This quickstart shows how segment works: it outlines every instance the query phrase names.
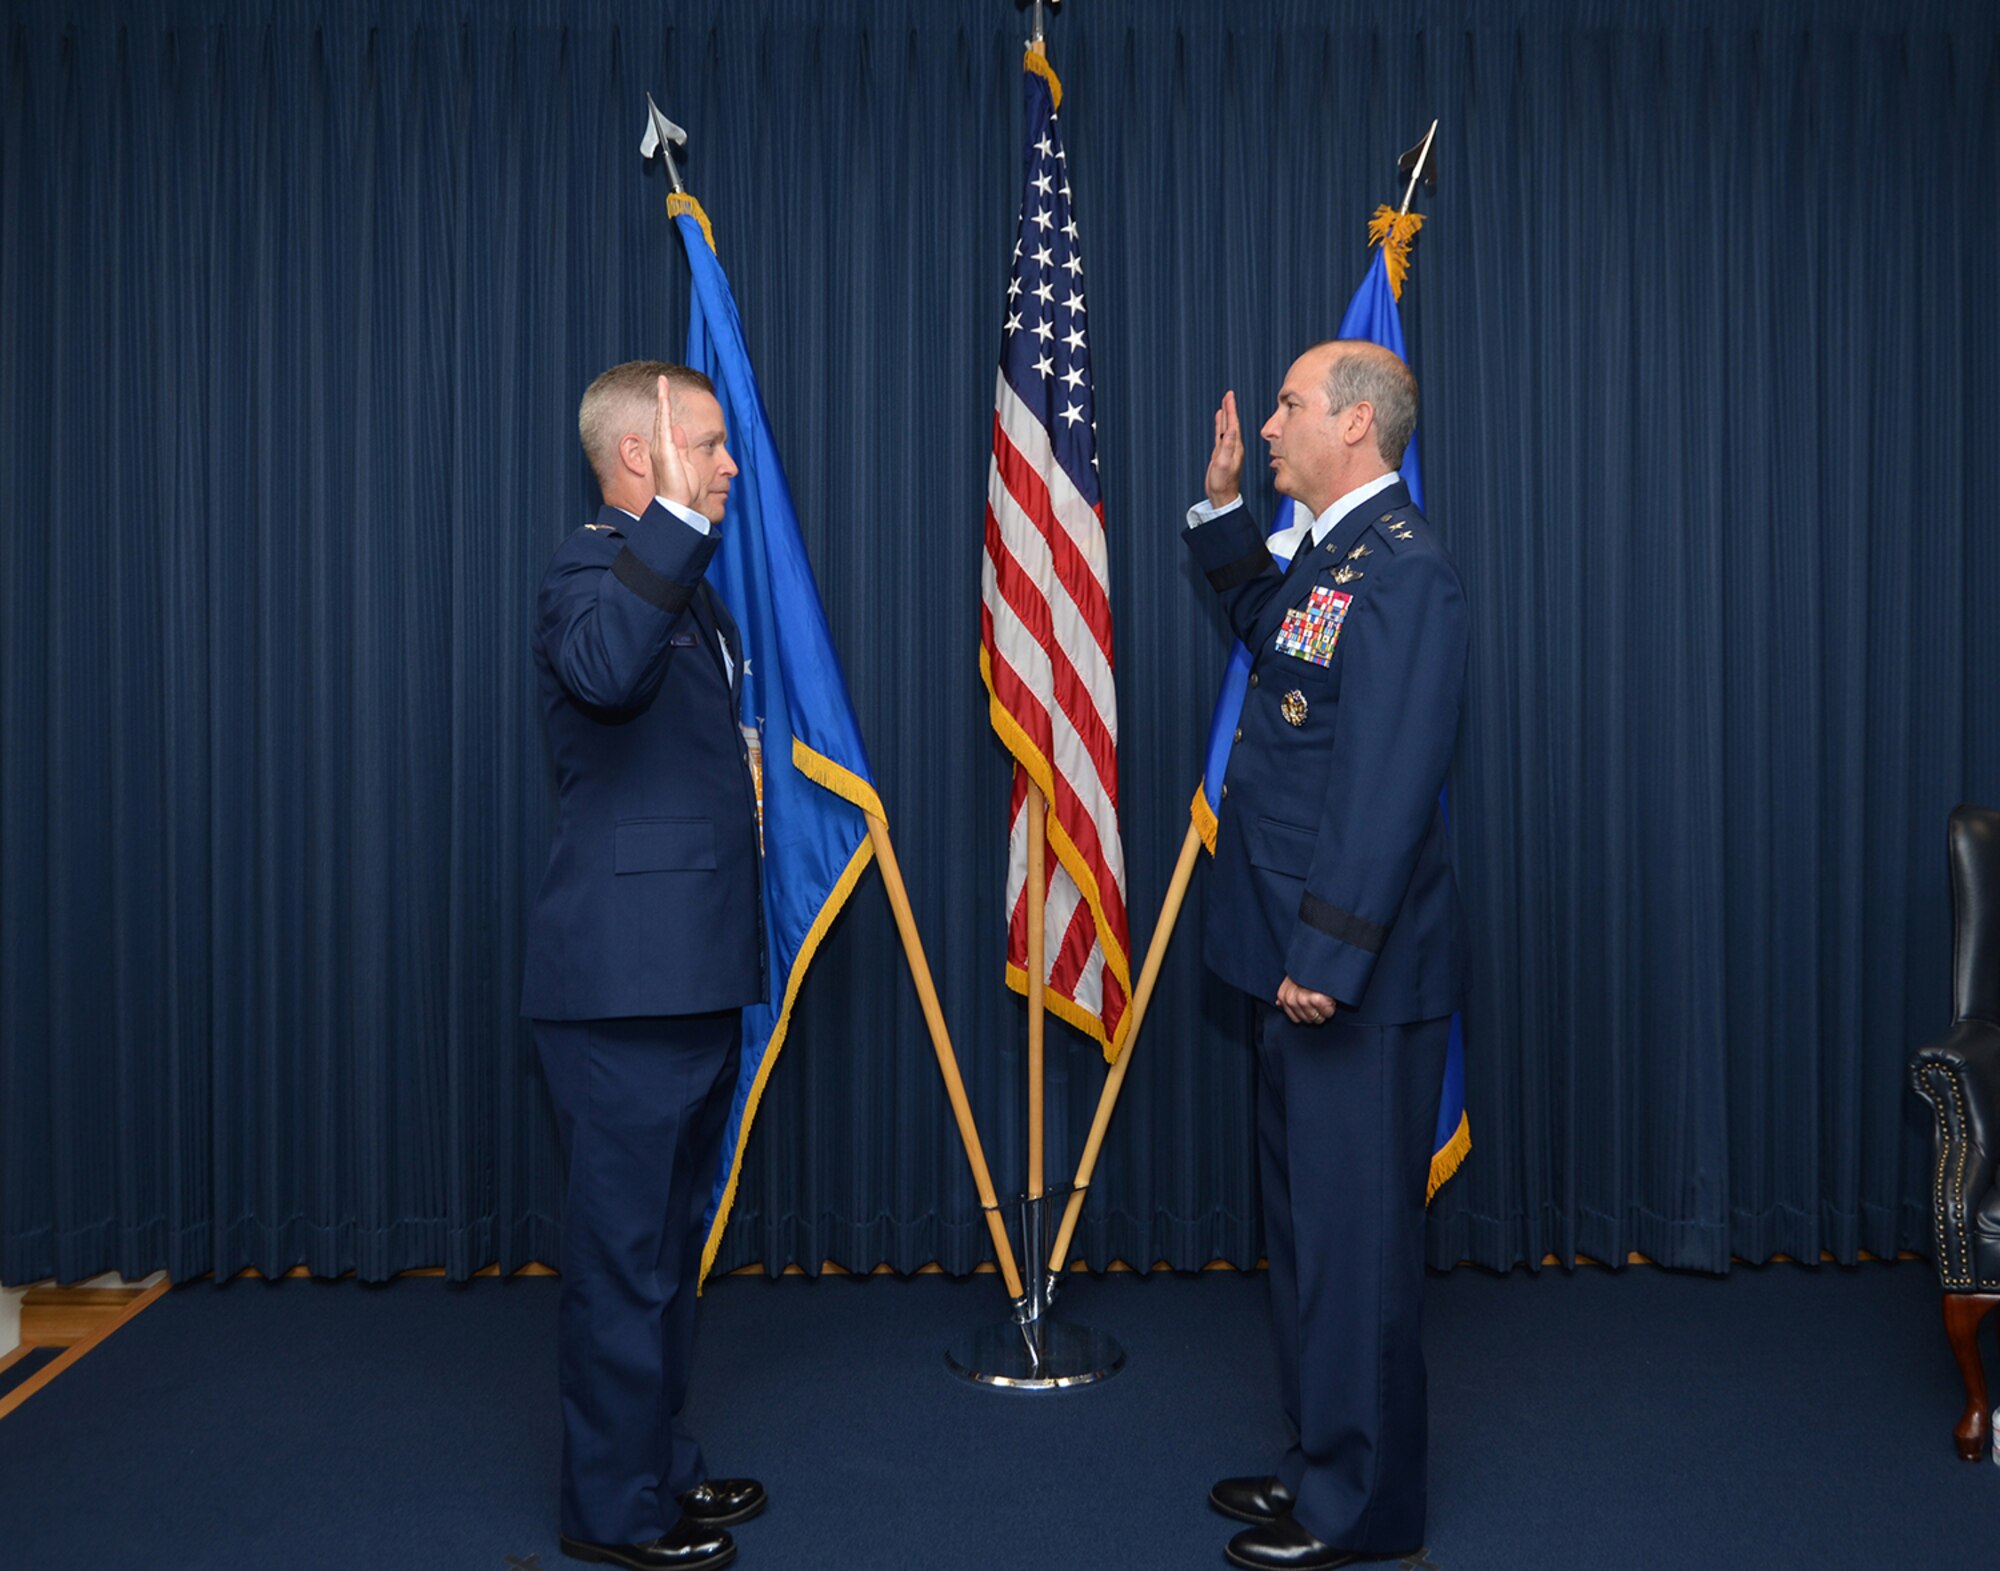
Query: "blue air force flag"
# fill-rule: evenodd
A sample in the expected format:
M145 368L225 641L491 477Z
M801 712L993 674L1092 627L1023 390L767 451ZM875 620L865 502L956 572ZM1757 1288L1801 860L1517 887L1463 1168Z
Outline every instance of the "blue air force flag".
M770 999L744 1010L742 1059L703 1253L702 1276L711 1268L733 1202L752 1121L786 1035L798 993L815 951L872 856L866 814L885 819L801 536L792 498L746 348L739 314L714 248L707 217L691 197L668 199L687 254L693 281L686 363L711 378L727 424L729 446L740 466L708 577L738 624L743 645L742 722L757 762L763 849L763 892Z

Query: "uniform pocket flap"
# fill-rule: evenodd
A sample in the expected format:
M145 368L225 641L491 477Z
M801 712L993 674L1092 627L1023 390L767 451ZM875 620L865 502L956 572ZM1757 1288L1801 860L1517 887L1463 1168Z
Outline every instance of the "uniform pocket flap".
M717 866L714 826L710 819L645 818L619 820L615 830L614 872L620 874L675 870L712 870Z
M1256 819L1255 832L1246 838L1246 851L1251 865L1303 879L1310 869L1317 838L1314 830L1263 817Z

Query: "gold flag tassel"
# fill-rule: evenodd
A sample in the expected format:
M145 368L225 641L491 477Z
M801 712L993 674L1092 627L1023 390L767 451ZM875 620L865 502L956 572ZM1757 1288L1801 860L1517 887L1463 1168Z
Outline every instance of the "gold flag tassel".
M1410 267L1410 251L1413 240L1424 223L1424 215L1412 212L1399 213L1386 204L1377 208L1370 223L1368 233L1370 244L1383 246L1386 268L1393 297L1399 302Z
M677 191L669 195L666 200L666 209L670 217L677 217L684 214L692 216L696 219L712 252L716 252L717 248L709 217L698 201L692 195Z

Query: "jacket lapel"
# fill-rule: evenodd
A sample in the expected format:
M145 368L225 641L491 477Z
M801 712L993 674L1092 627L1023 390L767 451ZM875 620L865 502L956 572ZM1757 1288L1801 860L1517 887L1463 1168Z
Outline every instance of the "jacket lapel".
M718 595L704 580L691 606L710 653L730 690L732 698L739 695L743 666L743 651L737 627ZM726 640L730 656L726 662L722 654L722 643Z

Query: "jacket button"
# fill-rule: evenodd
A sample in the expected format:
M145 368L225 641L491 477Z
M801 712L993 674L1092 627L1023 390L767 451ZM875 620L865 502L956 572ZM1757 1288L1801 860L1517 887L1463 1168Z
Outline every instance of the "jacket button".
M1233 741L1237 742L1241 742L1243 735L1242 727L1235 728Z
M1228 787L1226 783L1222 787L1220 794L1220 798L1226 800L1228 793Z
M1249 677L1248 685L1252 688L1257 687L1259 678L1257 673L1252 672Z

